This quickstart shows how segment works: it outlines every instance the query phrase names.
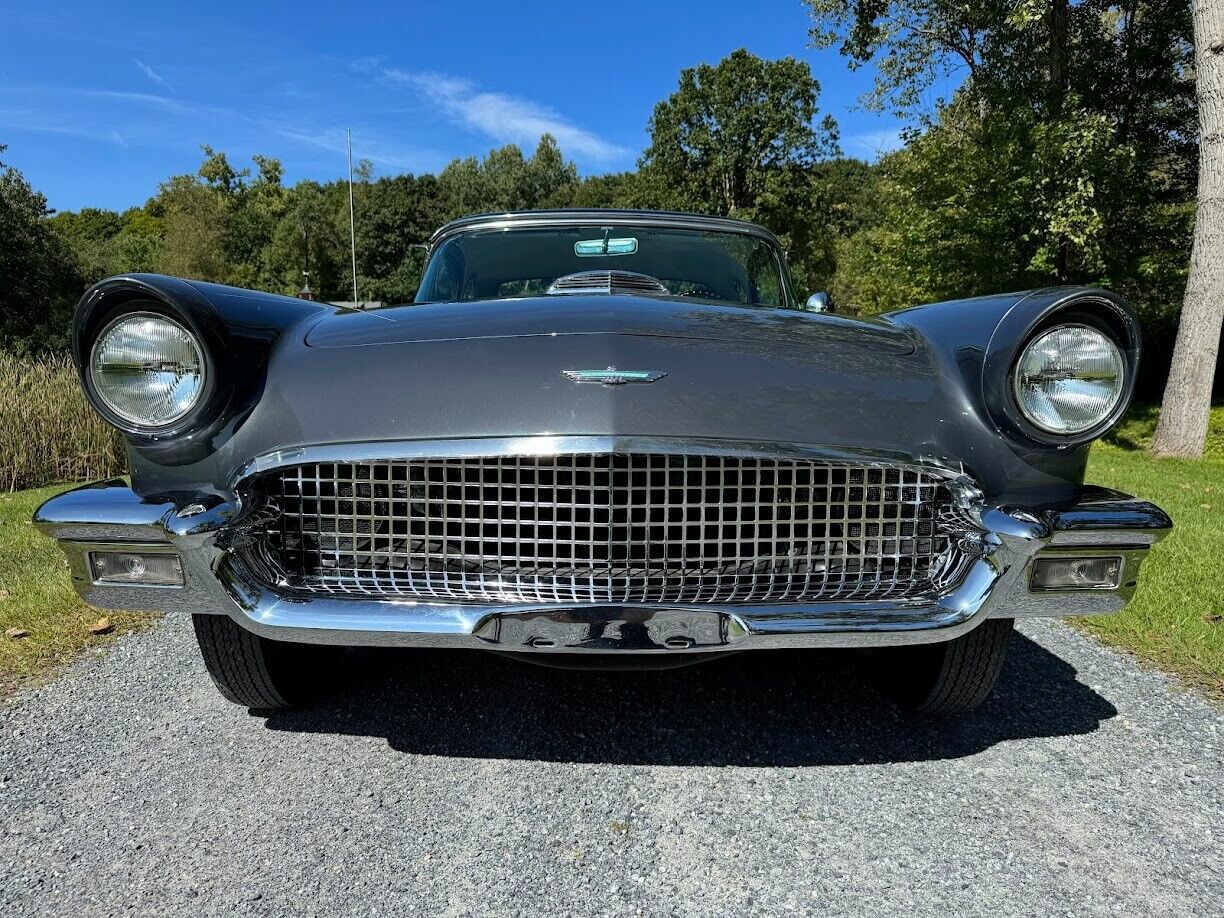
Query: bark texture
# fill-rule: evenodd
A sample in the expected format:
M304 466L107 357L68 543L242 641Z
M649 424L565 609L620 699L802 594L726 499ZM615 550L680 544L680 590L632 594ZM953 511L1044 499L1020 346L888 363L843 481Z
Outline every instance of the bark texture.
M1211 391L1224 317L1224 0L1195 0L1193 9L1195 41L1196 85L1200 132L1200 166L1196 221L1189 274L1170 374L1165 391L1159 423L1151 450L1160 455L1192 457L1202 456L1209 420Z

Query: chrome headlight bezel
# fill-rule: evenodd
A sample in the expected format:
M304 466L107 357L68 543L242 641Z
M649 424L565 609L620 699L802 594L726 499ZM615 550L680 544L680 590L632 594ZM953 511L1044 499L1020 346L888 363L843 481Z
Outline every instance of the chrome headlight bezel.
M141 435L170 435L178 433L191 426L210 402L214 387L214 373L209 351L197 330L187 321L154 303L129 303L127 308L118 311L109 317L91 343L84 363L82 375L90 401L107 422L127 433ZM163 419L143 418L124 410L107 395L98 373L97 360L99 347L118 326L136 319L154 320L172 326L184 335L198 361L200 380L196 391L185 409Z
M1094 323L1067 316L1065 321L1055 321L1036 330L1017 350L1015 359L1009 374L1009 385L1015 406L1023 420L1044 435L1063 438L1082 438L1096 431L1102 431L1115 417L1131 386L1127 356L1117 340L1105 329ZM1051 418L1042 416L1032 408L1025 387L1024 364L1031 353L1055 336L1069 333L1077 334L1108 350L1105 358L1112 367L1110 390L1099 394L1102 400L1101 406L1087 422L1073 423L1051 423ZM1062 372L1069 374L1061 381L1072 380L1091 381L1092 377L1088 367L1075 365L1069 360ZM1061 421L1065 415L1052 405L1052 414Z

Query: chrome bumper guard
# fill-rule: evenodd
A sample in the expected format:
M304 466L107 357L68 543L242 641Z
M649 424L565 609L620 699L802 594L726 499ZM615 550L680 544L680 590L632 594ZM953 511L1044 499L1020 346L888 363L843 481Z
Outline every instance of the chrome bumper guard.
M806 605L469 605L280 594L259 582L230 548L227 534L240 509L237 504L195 495L163 500L144 500L119 479L83 486L47 501L33 520L44 533L58 540L67 557L76 591L97 608L226 614L251 631L272 639L328 644L463 647L532 652L594 652L675 653L767 648L872 646L937 642L963 635L989 617L1071 616L1121 611L1133 593L1140 565L1148 550L1171 529L1171 519L1155 505L1104 489L1088 488L1073 507L1036 512L987 504L980 512L981 552L957 587L935 601L823 603ZM1028 589L1032 559L1057 554L1110 555L1122 558L1121 581L1116 589L1066 592L1035 592ZM87 552L115 548L179 553L185 584L180 587L120 585L94 581Z

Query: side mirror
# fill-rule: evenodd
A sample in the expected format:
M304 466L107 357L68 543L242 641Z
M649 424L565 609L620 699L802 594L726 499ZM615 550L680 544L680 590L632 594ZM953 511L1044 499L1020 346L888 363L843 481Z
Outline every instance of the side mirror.
M805 310L815 312L833 312L834 308L829 293L822 291L813 294L808 298L805 304Z

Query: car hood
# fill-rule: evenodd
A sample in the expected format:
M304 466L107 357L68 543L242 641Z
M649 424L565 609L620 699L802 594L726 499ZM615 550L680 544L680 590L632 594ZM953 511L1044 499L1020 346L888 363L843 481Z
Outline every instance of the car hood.
M346 311L333 314L311 328L306 342L309 346L325 348L436 342L496 338L610 334L700 340L740 341L749 345L764 345L787 349L860 349L896 355L911 354L916 346L910 332L879 321L861 321L838 316L790 310L726 306L652 297L621 295L570 295L454 303L407 305L365 312Z

